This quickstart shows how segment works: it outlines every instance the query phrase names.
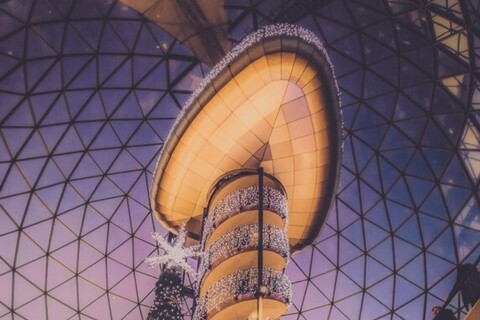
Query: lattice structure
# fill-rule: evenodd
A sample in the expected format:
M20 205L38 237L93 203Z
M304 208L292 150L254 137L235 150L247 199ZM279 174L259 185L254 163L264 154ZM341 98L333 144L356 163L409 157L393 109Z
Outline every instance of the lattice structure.
M143 259L157 251L149 236L152 231L165 232L153 220L148 205L148 190L156 157L183 103L205 74L205 69L184 47L143 17L114 1L0 0L0 213L0 319L145 319L152 304L158 272L143 265ZM326 45L335 68L341 94L345 127L345 145L340 184L330 218L315 244L293 257L286 272L293 281L293 300L286 319L409 319L413 313L429 320L431 307L443 304L456 280L455 266L475 262L479 254L479 128L480 117L479 52L479 1L455 1L387 1L329 0L296 22L314 31ZM262 23L273 22L277 1L224 1L230 21L230 41L236 43ZM465 312L456 296L449 307L459 314ZM184 310L191 308L191 301L186 299Z

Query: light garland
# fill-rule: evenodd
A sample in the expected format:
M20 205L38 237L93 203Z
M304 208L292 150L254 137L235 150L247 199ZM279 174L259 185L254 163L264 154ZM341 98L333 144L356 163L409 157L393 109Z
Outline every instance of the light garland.
M237 302L255 299L258 287L258 268L249 268L251 269L239 270L225 277L213 285L204 295L199 298L193 320L202 320L213 313L217 313L220 309ZM291 283L288 277L280 271L268 268L263 268L263 280L262 285L267 288L267 292L264 298L273 299L284 303L288 306L290 304L292 297Z
M208 271L213 269L222 262L240 253L251 250L257 250L258 246L258 236L259 228L258 224L242 225L234 229L223 235L213 243L209 247L204 254L198 271L199 287ZM284 258L287 264L290 252L289 241L284 229L270 224L264 226L263 235L263 250L275 252Z
M218 202L214 209L209 213L204 223L204 227L202 237L202 243L201 247L204 248L206 241L215 228L219 226L223 222L229 218L241 212L258 209L259 205L258 192L258 186L250 186L250 187L239 189L229 194L225 198ZM287 199L284 194L279 191L278 190L268 186L263 186L263 206L264 210L268 210L276 213L285 221L285 229L288 223L287 219L288 215Z

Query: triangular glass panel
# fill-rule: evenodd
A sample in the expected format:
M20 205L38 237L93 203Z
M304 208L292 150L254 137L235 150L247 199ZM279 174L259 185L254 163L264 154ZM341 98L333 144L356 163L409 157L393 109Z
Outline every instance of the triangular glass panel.
M366 257L365 275L366 275L365 281L365 286L370 287L379 283L388 277L391 276L393 271L389 269L385 266L375 259L369 256Z
M61 141L57 149L58 152L63 153L71 152L82 151L84 150L84 146L79 136L78 137L78 133L73 126L70 126L63 136Z
M313 247L309 247L301 251L295 255L295 262L305 275L310 275L311 268L311 264L313 252Z
M95 139L92 145L92 148L97 149L112 148L119 147L119 141L114 132L110 124L107 123L102 129Z
M24 226L27 227L35 224L42 221L48 220L53 218L53 214L35 194L30 197L29 206L28 212L24 215Z
M428 74L423 71L406 59L402 58L404 59L400 59L400 87L411 87L420 84L432 81Z
M148 122L144 122L139 128L129 142L129 146L139 145L150 144L160 144L164 142L161 139Z
M100 167L103 172L107 172L110 167L115 160L118 155L121 151L120 147L115 149L111 149L103 150L102 149L89 151L89 153L92 157L97 165Z
M1 207L0 208L0 216L2 223L1 225L0 223L0 236L15 232L18 228L14 221L6 211ZM2 270L0 267L0 272L2 272ZM3 258L3 253L2 256Z
M126 119L142 119L143 117L138 101L133 93L132 93L125 97L122 101L118 108L115 111L112 118L115 119L125 120Z
M104 275L105 271L105 251L103 250L105 246L106 235L102 235L101 232L106 232L107 227L102 227L82 237L82 241L79 249L78 270L83 273L86 269L91 267L97 265L97 268L93 268L100 272L91 278L87 278L96 284L106 288L106 280Z
M88 279L99 286L104 289L107 289L106 276L105 274L106 270L106 262L104 257L103 259L99 260L95 263L91 264L91 266L86 269L84 269L80 267L80 276L84 278ZM84 250L82 245L81 252ZM85 247L89 247L88 245L84 245ZM97 253L94 254L97 255Z
M166 77L167 73L166 62L162 62L154 65L148 73L138 85L139 88L159 90L165 89L164 90L169 88L168 82Z
M416 246L420 247L423 245L421 236L420 229L417 222L417 215L412 215L406 222L402 224L400 228L395 231L395 236L404 240Z
M42 170L47 160L46 156L45 158L32 159L32 160L17 161L16 164L22 175L30 186L34 186L37 181ZM6 177L8 174L3 175Z
M107 198L112 197L123 196L124 194L121 190L112 183L109 179L105 178L104 177L98 187L93 194L91 199L94 200L98 200Z
M374 127L387 124L387 120L376 112L375 109L367 104L361 104L357 113L354 126L356 130Z
M104 217L109 220L112 219L113 215L117 212L119 207L124 203L125 203L125 198L121 197L116 197L118 198L106 199L104 200L91 202L90 204L93 208L99 212L101 212ZM125 222L126 221L122 221L122 226ZM112 177L111 175L110 178Z
M107 219L99 212L94 208L92 206L88 205L85 212L84 217L82 228L82 236L86 235L100 227L104 226L105 227L108 223Z
M100 55L98 58L99 67L98 72L99 82L102 83L112 76L115 72L117 70L127 61L129 61L127 57L116 55Z
M50 273L50 265L49 268L49 275L48 279L50 288L54 288L49 291L49 296L53 297L58 302L67 306L70 306L76 310L78 307L78 295L76 279L71 277L69 281L65 281L70 278L64 278L64 274L66 269L63 266L63 271L61 266L57 265L55 270L59 271L58 275L59 279L64 280L54 286L53 278L57 277L57 274Z
M16 266L21 266L45 256L46 253L34 242L24 233L22 233L19 240L17 250Z
M68 84L68 89L89 89L97 87L97 66L96 59L90 59L87 64L86 64L81 68L79 73L76 74Z
M366 249L369 250L377 245L381 242L387 240L385 239L389 237L389 233L383 229L372 223L367 220L364 220L363 224L365 240L366 245ZM375 219L372 220L376 223L383 223ZM388 228L388 225L385 225L384 228ZM371 211L370 215L373 211Z
M162 45L157 41L146 24L143 24L139 32L135 49L136 54L148 54L158 56L162 55L164 53L163 49L164 49Z
M132 238L130 233L118 227L111 223L109 230L107 248L109 256L110 257L118 261L122 261L129 265L133 265L133 261L130 259L132 255L132 249L131 238ZM125 211L123 211L123 217L128 218ZM120 216L120 214L116 214L116 218ZM123 227L130 229L127 225ZM126 254L126 257L121 255ZM130 252L127 251L130 250Z
M390 239L386 239L374 248L370 250L369 255L373 258L378 262L380 262L388 268L392 270L393 270L394 266L393 259L393 244L391 240Z
M445 171L441 179L445 185L450 184L467 188L471 187L471 181L464 168L464 165L459 158L454 155L448 166Z
M447 149L441 148L422 147L422 150L426 158L434 172L436 177L440 177L452 156L452 151Z
M81 197L79 193L69 184L66 184L66 186L63 193L57 213L67 212L68 211L81 206L85 201L85 199Z
M52 125L56 125L60 123L66 123L70 122L70 114L68 108L64 99L60 98L61 99L56 99L46 114L43 118L41 122L42 126ZM46 127L45 130L49 130ZM52 126L47 126L50 128ZM41 128L44 129L44 127Z
M120 263L115 260L108 257L107 262L107 282L108 280L109 287L111 287L118 283L132 272L132 269L131 269Z
M34 158L45 157L48 153L48 151L45 146L41 137L41 136L38 131L33 131L26 145L23 149L21 153L18 158L20 159L25 158Z
M452 230L446 229L433 243L428 246L428 252L438 255L438 256L448 260L453 264L457 261L455 250L455 245L452 233Z
M94 94L96 95L91 96L83 107L81 112L77 116L76 120L101 120L106 119L105 111L103 105L103 101L99 94Z
M85 308L100 297L105 294L105 291L101 290L102 289L98 287L93 284L94 283L89 282L85 279L79 277L77 281L78 283L79 308L83 309Z
M432 293L442 294L438 296L447 297L454 285L456 277L456 272L451 272L455 270L456 265L438 257L434 255L428 253L424 256L426 257L426 262L425 267L427 271L427 276L428 286L431 287L435 286L436 287ZM449 278L443 278L449 274L450 273Z
M152 127L159 136L160 136L162 140L166 140L171 129L172 128L175 121L174 119L160 119L158 120L148 120L148 123L150 123Z
M341 236L340 238L339 245L338 249L341 254L339 256L339 261L340 265L346 264L347 263L357 258L363 254L363 253L360 248L359 248L345 239Z
M363 225L361 219L359 219L346 228L341 231L341 237L348 239L351 243L360 248L365 249L364 246L364 242Z
M391 149L389 150L396 149L410 147L414 145L414 144L408 136L397 128L393 126L390 126L384 140L383 141L382 145L383 149Z
M115 174L110 174L110 177L111 181L125 193L128 193L131 188L133 187L133 185L141 175L142 171L138 171L136 172L127 172ZM137 167L136 171L137 170L141 170L142 169ZM116 162L116 164L118 163L120 162ZM114 168L111 169L114 170ZM138 162L137 165L138 167Z
M430 167L426 162L424 154L418 150L417 150L411 159L409 164L406 170L406 173L412 175L416 177L423 178L430 180L435 180L434 175Z
M381 75L375 74L368 69L365 73L363 96L368 99L370 97L375 97L380 95L384 95L396 91L396 89L383 79L380 79Z
M37 187L41 188L61 183L66 179L56 165L56 164L53 160L49 160L45 166L42 171L42 174L40 178L37 183Z
M123 53L127 52L128 48L127 48L125 43L120 38L117 33L112 27L110 23L106 23L103 27L102 40L99 44L99 50L103 53Z
M16 271L19 274L29 281L34 285L39 288L43 288L45 284L47 261L45 257L41 259L34 260L28 264L18 268Z
M372 207L380 200L380 193L382 192L382 188L380 171L378 165L377 158L375 157L368 163L361 173L361 186L362 208L363 213L367 211Z
M32 32L28 32L28 42L27 46L28 50L28 56L31 60L31 58L36 58L52 56L56 56L57 54L52 46L43 39L39 33L32 30Z
M113 310L111 309L112 304L116 302L117 297L113 295L109 296L113 298L111 303L108 298L108 294L104 294L93 301L87 304L85 308L82 310L82 314L88 318L97 319L112 319ZM105 306L110 306L110 308L105 308ZM120 297L119 300L123 300Z
M74 125L84 145L88 146L92 141L96 135L100 130L102 126L102 122L79 122Z
M345 298L361 291L361 287L360 287L354 283L351 279L346 276L341 272L340 271L337 275L336 284L335 297L335 301L337 301Z
M127 58L129 59L124 60L123 63L116 68L101 85L106 87L117 88L122 87L129 88L133 86L132 66L133 67L131 59Z
M348 93L357 100L358 98L362 96L362 86L357 85L363 83L365 77L364 73L366 72L362 69L359 70L342 77L338 79L340 87L342 92L344 91ZM343 92L342 94L342 103L348 104L348 99L345 102Z
M23 177L17 166L11 166L5 181L3 183L2 188L0 191L0 196L2 197L9 196L22 193L28 193L30 188L30 187L26 181Z
M383 304L378 301L379 298L373 297L368 293L364 295L364 300L362 308L361 319L379 319L382 315L386 314L390 314L390 310L386 306L391 306L391 301L384 301Z
M61 67L60 62L57 61L57 63L53 64L50 68L47 73L45 73L40 82L36 86L33 92L37 93L41 93L54 91L63 86L61 72Z
M352 183L350 188L347 187L347 192L342 194L337 204L339 214L338 219L339 228L342 229L348 226L353 222L360 219L360 205L358 197L358 192L357 183ZM351 207L356 206L358 211L353 210L355 209ZM349 200L347 204L343 199ZM354 192L357 191L357 193Z
M420 46L418 47L414 47L409 50L404 52L403 54L408 60L410 62L418 68L427 74L430 78L434 78L436 74L436 69L435 62L437 54L435 48L431 46Z
M0 121L4 121L14 113L18 113L18 105L22 105L22 95L4 92L0 92L0 101L2 101L2 108L0 108ZM25 112L29 112L27 103L24 107ZM24 121L20 116L17 121ZM27 115L27 118L32 117ZM1 74L0 77L1 79Z
M320 289L315 286L310 282L304 292L300 292L301 295L303 295L303 300L301 306L303 310L306 310L318 308L319 306L330 305L330 302Z
M434 122L430 120L426 125L423 137L420 144L431 147L436 147L441 148L449 145L449 141L447 140L440 127Z
M38 288L31 283L29 281L19 274L16 274L14 279L15 287L11 292L13 296L13 305L21 306L30 302L38 297L44 295L40 288ZM7 284L7 288L9 287Z
M114 20L110 22L110 26L114 29L129 50L129 51L133 50L137 40L138 35L140 28L143 24L143 21L133 20L125 20L119 20L121 21ZM130 10L117 2L115 8L122 6L122 9L120 9L120 12L129 12L126 14L129 18L132 16Z
M69 265L74 269L76 269L72 266L76 265L77 258L76 253L78 244L77 243L77 236L70 230L61 222L55 219L55 223L53 228L50 248L50 252L58 250L57 258L64 263L62 257L67 255L74 260L69 262L64 262ZM69 248L73 252L67 254L64 248Z
M56 53L60 53L62 48L63 32L59 32L59 30L63 30L64 24L64 23L52 22L48 23L35 24L29 28L29 33L34 32L38 34L38 36L42 38L48 46L52 48ZM48 13L51 18L55 14L56 10L51 8ZM36 5L35 8L42 6L40 5Z
M394 237L394 249L396 268L400 268L411 261L414 258L422 254L421 248L415 246L408 242L404 241L397 237Z
M403 94L400 94L398 98L393 119L394 119L396 123L399 121L407 119L423 120L425 123L426 117L426 113L424 109L422 109L419 101L413 101L411 97ZM418 140L419 134L408 134L415 139L413 140ZM422 131L424 126L420 126L420 128ZM406 129L409 128L405 126L402 127ZM405 132L409 132L413 130L408 130Z
M388 191L387 198L394 201L399 203L404 206L408 207L408 210L412 211L414 206L412 202L412 199L408 191L407 185L404 179L399 179L392 188Z
M110 123L112 126L114 131L118 136L123 145L127 144L127 143L134 133L139 127L142 122L141 120L131 120L127 121L119 120L111 120Z
M10 93L24 94L25 91L27 91L26 85L27 83L25 79L24 72L25 67L21 64L17 64L19 65L7 75L0 81L0 89Z
M394 295L395 303L394 302L395 308L400 308L404 305L408 303L422 294L422 289L410 282L406 280L399 276L395 276L395 291Z
M49 313L57 315L60 315L66 319L75 319L75 315L78 315L75 309L74 308L75 305L69 305L62 303L58 303L60 302L55 299L54 299L49 296L47 296L47 307L49 311Z
M414 314L419 315L424 314L424 297L420 295L416 297L412 295L413 300L395 311L398 315L406 319L412 315Z
M355 259L352 261L343 266L342 265L341 272L342 272L353 281L355 282L357 286L362 287L364 287L366 263L365 262L365 256L360 256L359 258Z
M417 207L422 203L435 186L436 185L432 182L423 180L419 178L407 176L406 179L413 200Z
M66 34L64 40L63 48L62 52L65 54L77 54L77 55L82 53L86 54L93 53L95 47L92 47L88 42L79 32L76 27L69 23L65 27L65 32ZM79 56L77 57L73 57L69 58L72 59L81 58L77 60L88 60L92 58L87 56L83 57ZM63 60L70 57L67 56L63 56L62 59ZM75 66L68 64L71 68ZM81 67L84 64L80 64Z
M28 100L24 100L20 105L15 106L15 109L12 110L13 112L9 114L8 118L5 119L7 120L1 124L7 126L32 127L35 125L34 120L30 111ZM2 110L8 100L4 102L2 99ZM0 98L4 98L1 94Z
M14 157L22 147L29 137L31 132L29 129L13 128L0 128L0 132L1 132L6 142L8 149Z
M445 202L448 208L450 216L453 220L457 215L458 213L466 203L471 195L473 191L469 188L463 188L452 186L446 185L442 185L442 191L445 198Z

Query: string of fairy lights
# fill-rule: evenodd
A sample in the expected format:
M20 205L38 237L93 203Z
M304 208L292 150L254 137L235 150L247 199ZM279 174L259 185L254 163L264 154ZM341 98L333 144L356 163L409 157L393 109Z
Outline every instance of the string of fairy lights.
M201 246L203 247L214 229L224 221L238 213L250 210L255 210L259 207L258 190L258 186L251 186L249 187L239 189L231 193L219 202L209 214L204 223L204 227L202 237L202 242ZM287 218L287 200L284 194L276 189L269 186L264 186L263 191L263 208L278 214L283 219L286 227L288 223Z
M200 284L208 272L219 264L237 254L251 250L256 250L258 247L258 224L251 224L235 228L222 236L210 246L205 252L201 261L201 265L198 272L198 280ZM268 224L264 226L263 239L264 250L275 252L279 254L288 261L289 253L289 243L286 235L284 229L273 225Z
M193 320L199 320L206 319L206 315L212 316L211 314L219 311L220 309L239 301L255 299L258 288L258 268L251 268L236 271L228 275L213 285L207 290L206 294L197 299L197 305L195 314ZM277 300L289 305L291 298L291 284L289 278L281 271L269 268L264 268L262 285L268 289L265 297Z

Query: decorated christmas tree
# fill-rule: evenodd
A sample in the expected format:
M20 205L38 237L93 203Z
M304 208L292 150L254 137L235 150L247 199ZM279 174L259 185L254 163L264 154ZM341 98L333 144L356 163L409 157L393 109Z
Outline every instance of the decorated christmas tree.
M156 284L155 293L155 301L148 315L148 320L182 320L184 319L181 308L181 300L183 284L180 272L174 268L165 268L161 274Z
M158 245L165 253L162 255L147 258L146 261L151 267L162 266L163 270L156 284L154 305L152 307L148 315L148 320L184 320L181 308L182 304L182 297L185 292L182 279L182 273L185 272L189 274L192 279L196 279L196 273L193 269L187 262L187 258L198 256L198 246L185 247L186 236L186 232L183 226L173 243L169 242L158 233L153 233L152 237L157 241Z

